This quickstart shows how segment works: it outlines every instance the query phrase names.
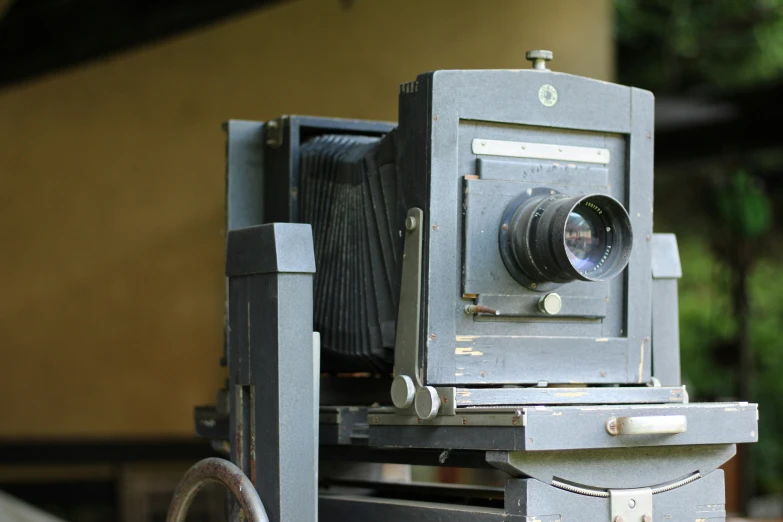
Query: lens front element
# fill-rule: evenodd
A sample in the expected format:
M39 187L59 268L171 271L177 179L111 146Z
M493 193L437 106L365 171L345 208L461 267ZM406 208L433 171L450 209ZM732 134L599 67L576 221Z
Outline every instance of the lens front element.
M567 218L565 229L565 239L566 253L572 265L580 272L587 271L595 267L598 263L602 254L601 245L606 243L606 235L596 214L588 209L579 211L575 209Z
M511 203L504 216L505 229L501 226L501 255L512 276L524 285L534 289L544 289L541 283L564 283L575 280L592 281L603 281L613 278L623 270L629 261L632 245L632 231L628 214L620 203L612 197L600 194L570 197L548 190L545 195L540 195L543 191L539 189L527 196L522 195Z

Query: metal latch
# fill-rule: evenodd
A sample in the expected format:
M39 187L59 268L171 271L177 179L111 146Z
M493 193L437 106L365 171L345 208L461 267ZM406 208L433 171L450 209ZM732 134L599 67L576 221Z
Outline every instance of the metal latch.
M609 490L610 506L610 522L652 522L653 508L652 489L648 488L635 489Z

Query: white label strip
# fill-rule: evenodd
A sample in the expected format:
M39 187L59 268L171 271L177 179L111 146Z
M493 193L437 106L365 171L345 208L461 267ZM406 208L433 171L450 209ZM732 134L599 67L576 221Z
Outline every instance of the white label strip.
M483 139L474 139L472 143L472 152L477 155L485 155L524 158L555 160L570 162L579 162L609 165L610 159L610 153L608 149L535 143L518 142Z

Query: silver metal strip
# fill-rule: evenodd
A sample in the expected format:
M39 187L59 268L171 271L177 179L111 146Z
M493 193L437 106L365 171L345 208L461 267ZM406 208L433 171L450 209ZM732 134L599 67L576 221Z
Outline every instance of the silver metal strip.
M494 426L523 427L527 421L523 410L518 410L492 412L470 413L451 415L439 415L426 420L413 416L381 412L370 410L368 414L368 424L384 426L411 426L415 425L428 426Z
M604 498L608 498L609 494L608 490L573 485L553 479L551 485L558 488L575 493L583 495ZM650 489L653 495L662 493L684 486L702 477L698 471L693 474L672 483L656 487Z
M702 477L699 472L695 472L695 473L683 479L674 482L667 485L663 485L652 489L652 494L657 494L666 492L672 490L690 483Z
M610 151L606 149L586 147L522 142L483 139L477 138L472 141L472 152L477 155L484 155L508 157L553 160L558 161L600 164L607 165L610 161Z
M582 495L603 498L609 498L609 492L605 490L576 486L553 479L551 485L558 488L574 493Z
M509 405L509 407L518 407L526 405L584 405L588 404L605 405L614 405L683 403L685 394L682 386L674 387L649 387L645 386L623 387L550 387L506 388L476 388L456 387L456 405L458 409L477 406L494 406Z

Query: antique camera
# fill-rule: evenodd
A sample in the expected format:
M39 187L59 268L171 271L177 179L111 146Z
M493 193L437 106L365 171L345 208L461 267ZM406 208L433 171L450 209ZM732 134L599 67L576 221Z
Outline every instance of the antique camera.
M197 408L195 424L200 435L226 441L233 463L251 480L271 520L409 519L587 521L724 520L723 472L717 468L735 453L735 444L757 440L757 405L744 403L691 404L680 381L676 281L681 272L675 237L653 233L653 95L646 91L548 70L548 51L532 51L533 69L435 71L400 86L398 124L292 116L264 122L229 121L227 125L227 363L230 381L217 408ZM507 473L506 485L487 500L485 491L418 486L415 493L349 473L356 462L491 467ZM342 464L339 481L322 466L320 489L316 471L319 461Z
M567 385L625 386L650 383L652 355L652 209L653 97L649 92L543 70L526 71L438 71L401 86L399 127L394 128L348 121L283 117L267 130L267 143L281 143L264 151L267 171L277 173L267 180L264 212L269 221L311 223L315 245L315 330L321 332L322 370L333 373L366 372L396 376L394 403L401 408L411 405L419 388L456 387L457 405L519 404L516 387ZM403 256L417 247L420 264Z

